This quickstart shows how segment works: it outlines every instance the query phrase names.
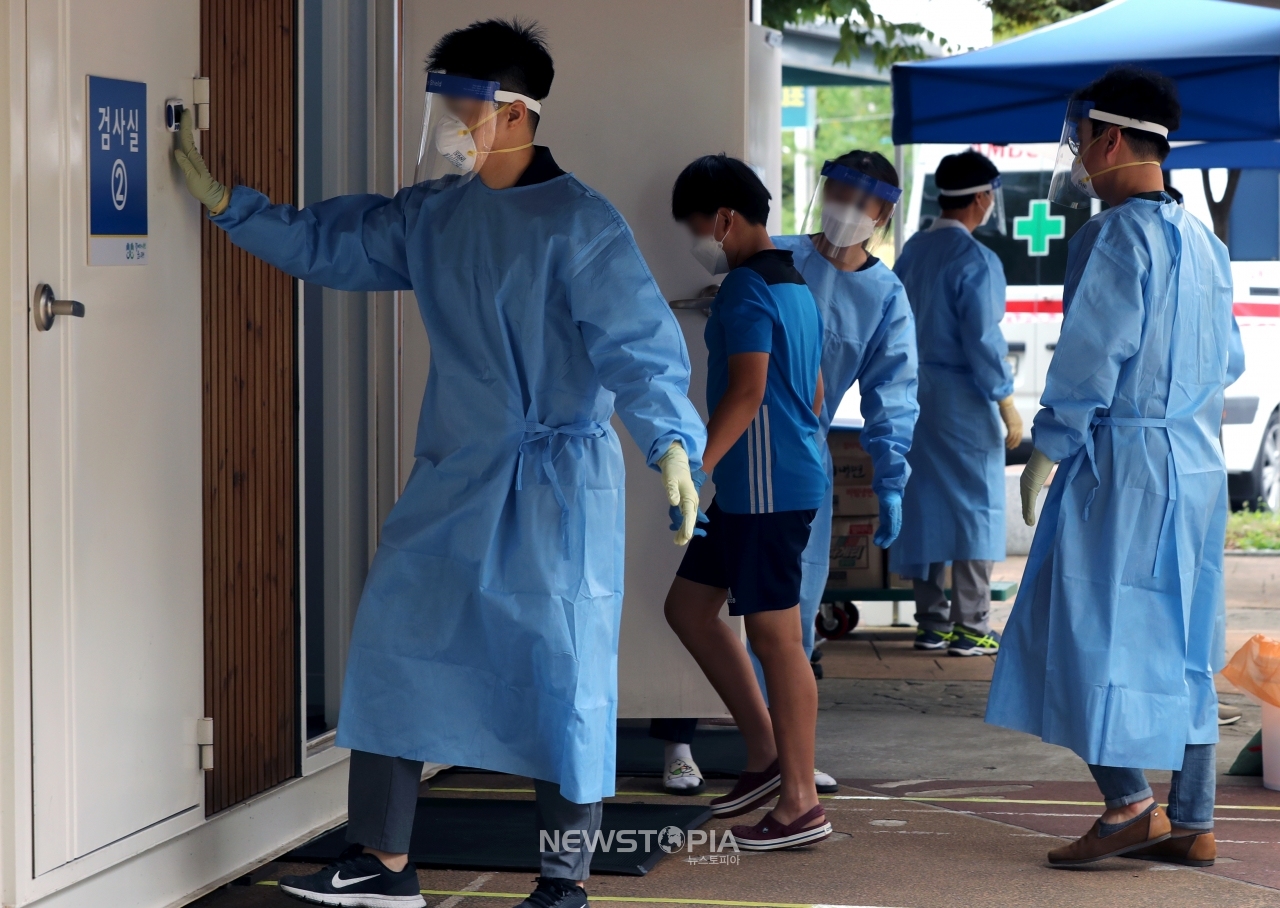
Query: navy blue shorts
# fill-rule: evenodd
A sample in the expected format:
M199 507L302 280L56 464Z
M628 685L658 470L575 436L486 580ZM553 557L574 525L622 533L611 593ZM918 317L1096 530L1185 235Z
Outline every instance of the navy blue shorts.
M799 604L802 576L801 556L808 544L815 510L797 510L758 514L724 513L714 500L706 512L709 522L702 526L708 535L692 538L676 576L709 586L727 589L730 614L736 616L790 608Z

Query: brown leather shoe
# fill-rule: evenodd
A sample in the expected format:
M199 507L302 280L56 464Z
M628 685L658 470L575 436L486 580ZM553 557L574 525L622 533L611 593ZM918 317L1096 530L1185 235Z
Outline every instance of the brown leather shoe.
M1173 863L1196 867L1212 866L1216 859L1216 842L1212 832L1173 827L1169 838L1164 841L1132 852L1129 857Z
M1079 866L1128 853L1168 839L1171 832L1171 824L1162 808L1157 806L1124 828L1106 837L1099 837L1100 819L1096 822L1086 835L1072 843L1050 851L1048 855L1049 864L1056 867Z

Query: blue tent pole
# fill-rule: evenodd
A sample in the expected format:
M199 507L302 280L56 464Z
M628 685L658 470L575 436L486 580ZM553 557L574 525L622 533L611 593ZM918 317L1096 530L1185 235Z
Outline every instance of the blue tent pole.
M895 264L900 254L904 240L904 211L898 211L895 216L893 230L894 242ZM894 167L898 174L900 182L905 189L907 178L904 172L905 162L904 146L894 145Z

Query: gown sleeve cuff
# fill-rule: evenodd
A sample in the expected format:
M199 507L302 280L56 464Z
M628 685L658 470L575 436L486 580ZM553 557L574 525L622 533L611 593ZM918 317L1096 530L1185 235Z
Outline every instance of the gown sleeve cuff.
M705 443L705 439L700 440L675 432L667 432L658 438L650 448L647 458L647 463L650 468L656 470L660 469L658 462L673 442L679 441L685 449L689 462L691 471L695 471L701 468L702 447Z
M266 196L254 189L238 184L232 190L227 206L220 214L208 216L212 222L223 229L233 228L271 203Z

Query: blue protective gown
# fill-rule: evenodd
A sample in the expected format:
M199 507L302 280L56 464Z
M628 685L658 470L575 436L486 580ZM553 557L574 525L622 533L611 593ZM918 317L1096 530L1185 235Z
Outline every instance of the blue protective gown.
M298 278L345 290L413 290L431 342L431 359L410 478L383 527L353 629L337 738L339 746L406 758L486 768L558 782L565 798L585 804L614 794L617 653L624 570L624 465L619 439L609 423L615 407L652 467L673 441L682 441L695 468L705 443L704 424L686 396L690 366L680 330L622 218L606 200L567 173L539 184L494 191L477 179L442 191L423 183L388 198L375 195L338 197L299 210L238 186L218 223L236 244Z
M912 472L904 494L901 534L890 550L890 569L902 575L925 580L929 564L959 560L1003 560L1005 556L1005 433L996 402L1012 394L1012 377L1000 324L1004 314L1006 284L1000 259L955 221L939 219L932 229L915 234L905 245L894 269L905 289L916 320L919 357L919 418L907 460Z
M795 264L809 286L822 315L824 330L822 362L824 401L820 416L822 449L829 480L834 480L832 460L825 439L838 406L855 381L859 382L863 420L862 443L874 463L873 487L877 494L905 489L910 472L907 458L919 409L916 398L917 366L915 322L903 286L891 270L880 261L863 271L839 271L817 251L808 235L773 237L776 247L792 251ZM804 553L800 608L806 651L811 653L814 641L814 623L828 575L832 518L832 499L829 494L814 520L808 545Z
M1003 638L986 714L987 722L1028 732L1071 749L1090 764L1147 769L1180 769L1186 744L1216 743L1218 732L1213 676L1225 661L1223 550L1228 506L1227 479L1219 439L1225 387L1243 372L1243 352L1232 312L1232 282L1227 249L1198 220L1173 203L1135 198L1094 217L1070 240L1062 328L1033 430L1034 446L1059 463L1039 521L1019 594Z

